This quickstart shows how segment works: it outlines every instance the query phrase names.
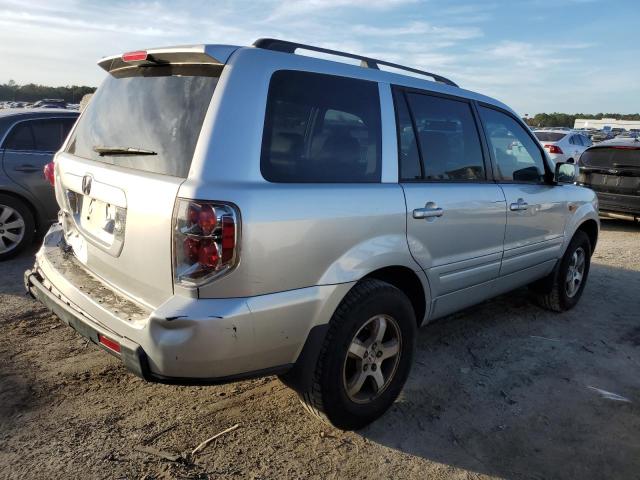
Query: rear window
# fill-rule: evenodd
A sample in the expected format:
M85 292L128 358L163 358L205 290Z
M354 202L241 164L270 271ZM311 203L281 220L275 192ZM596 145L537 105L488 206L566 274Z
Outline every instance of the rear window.
M540 141L548 141L555 142L560 140L567 135L565 133L549 132L545 132L535 131L534 134L538 139Z
M580 163L584 166L597 168L602 167L606 168L615 167L627 167L640 168L640 145L637 147L627 146L611 147L597 147L586 150L580 157Z
M203 121L218 80L220 68L204 66L176 66L168 65L127 69L124 73L110 74L94 95L82 115L68 145L68 152L81 157L105 163L156 173L180 177L187 177ZM138 155L104 152L112 149L134 149L143 150L150 154Z
M381 177L381 126L379 98L377 84L373 82L314 73L294 71L278 71L273 74L270 84L263 138L261 161L261 171L266 180L274 182L326 183L365 182L379 182Z

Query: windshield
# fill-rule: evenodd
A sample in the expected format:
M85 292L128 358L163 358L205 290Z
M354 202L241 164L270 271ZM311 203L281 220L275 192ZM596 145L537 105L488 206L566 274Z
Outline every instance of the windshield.
M168 65L142 68L132 68L123 73L110 74L94 95L80 118L69 142L67 151L77 156L100 162L151 172L185 178L188 174L199 133L221 69L201 66L184 66L180 67Z
M565 133L549 132L539 131L535 131L534 134L538 139L540 141L549 141L554 142L558 141L563 138L567 134Z

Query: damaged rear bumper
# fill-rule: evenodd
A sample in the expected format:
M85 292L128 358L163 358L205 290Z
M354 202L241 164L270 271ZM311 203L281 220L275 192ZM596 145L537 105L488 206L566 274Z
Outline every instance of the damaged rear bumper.
M328 322L333 312L352 284L318 286L247 298L201 299L175 294L153 310L138 304L90 273L72 254L64 252L59 246L63 241L60 226L56 225L48 232L33 269L25 273L25 286L28 292L45 305L65 323L109 353L117 356L130 371L149 381L184 384L205 384L222 383L245 378L286 372L295 363L312 329ZM121 346L119 354L99 343L99 334L117 342Z

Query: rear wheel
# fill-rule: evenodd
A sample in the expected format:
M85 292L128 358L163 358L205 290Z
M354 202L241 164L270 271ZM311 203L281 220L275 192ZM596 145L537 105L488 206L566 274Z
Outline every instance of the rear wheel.
M29 208L25 203L14 197L2 194L0 194L0 260L5 260L19 253L24 247L32 242L35 228L33 216Z
M544 308L554 311L560 312L572 309L578 302L586 284L590 267L591 247L589 237L582 231L577 231L571 241L564 255L559 264L552 274L532 285L533 289L537 292L539 302Z
M396 287L376 279L367 279L357 284L348 294L333 315L316 364L310 373L312 380L304 391L299 391L301 400L306 409L319 418L341 429L358 429L364 427L384 413L396 399L406 380L412 363L416 326L415 314L408 298Z

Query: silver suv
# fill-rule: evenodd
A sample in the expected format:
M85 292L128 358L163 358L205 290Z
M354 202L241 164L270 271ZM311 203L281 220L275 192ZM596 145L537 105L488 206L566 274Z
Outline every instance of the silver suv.
M106 58L98 63L108 74L55 159L55 193L61 209L59 224L51 228L25 280L28 291L77 331L122 360L127 369L150 381L184 384L210 384L275 373L298 393L309 411L343 429L360 428L381 415L396 399L410 371L417 326L524 285L531 285L545 307L561 312L574 306L583 292L599 228L595 193L574 185L575 165L550 163L535 137L513 111L496 100L462 89L444 77L377 60L279 40L263 39L248 47L213 45L152 49ZM356 59L359 66L299 54L298 50Z

